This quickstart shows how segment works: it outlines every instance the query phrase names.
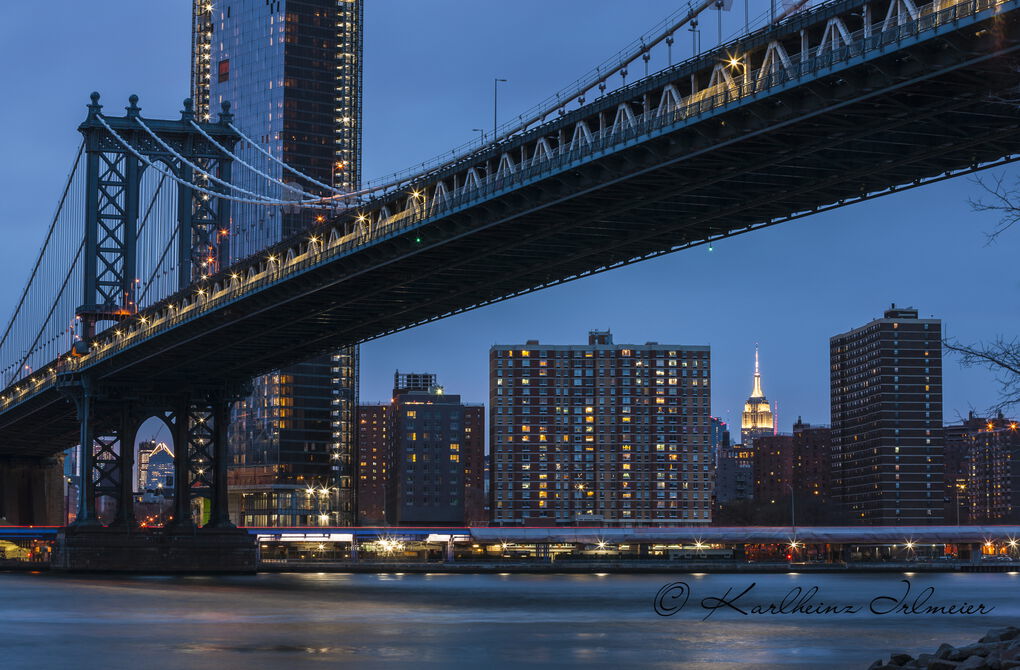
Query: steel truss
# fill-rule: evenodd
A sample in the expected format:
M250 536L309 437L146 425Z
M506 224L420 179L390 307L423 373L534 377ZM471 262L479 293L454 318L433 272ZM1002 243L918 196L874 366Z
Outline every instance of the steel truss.
M202 183L203 174L194 174L193 164L229 183L231 162L229 152L239 138L229 127L233 117L225 110L217 124L202 124L199 131L192 124L195 116L190 99L186 102L180 121L148 121L148 126L159 136L158 140L141 129L137 96L131 96L126 117L102 117L98 93L92 93L87 120L78 127L85 140L86 164L86 223L84 257L85 271L82 303L77 312L84 325L84 335L90 338L96 331L96 324L105 321L120 321L137 312L137 244L141 178L146 166L140 158L160 163L185 184L195 184L195 189L179 184L177 233L178 285L183 287L225 266L229 258L229 199L211 197L197 189L225 192L225 186ZM122 144L113 133L129 143L130 149ZM203 137L202 132L216 139L213 143Z
M66 443L75 425L49 391L61 380L85 373L102 382L190 389L196 379L244 379L318 354L534 290L698 244L1012 160L1020 154L1020 110L1000 100L1020 85L1020 0L967 0L946 7L845 0L826 4L715 52L656 74L447 171L423 177L413 189L373 201L363 211L329 221L191 285L88 341L87 355L55 364L56 372L0 393L0 426L7 449L36 454ZM46 425L44 438L32 427Z
M226 473L229 462L227 443L230 405L244 389L211 389L170 396L147 392L139 387L96 384L86 377L64 385L63 392L76 404L79 427L79 458L81 478L76 525L93 526L100 524L96 501L106 497L117 506L110 525L130 528L135 525L133 510L133 476L135 435L146 418L157 417L171 430L175 451L174 476L174 527L187 528L194 526L193 501L198 498L207 499L208 518L203 525L218 528L232 528L228 513ZM80 445L91 445L91 449L82 449Z

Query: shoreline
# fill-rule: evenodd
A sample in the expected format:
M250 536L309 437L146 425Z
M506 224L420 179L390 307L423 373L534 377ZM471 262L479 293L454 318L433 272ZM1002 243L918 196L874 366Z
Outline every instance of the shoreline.
M730 561L692 562L660 561L554 562L515 561L497 562L464 561L454 562L415 562L335 561L311 562L261 561L253 574L328 573L390 574L395 573L420 574L592 574L597 575L614 574L839 574L924 573L1020 573L1020 563L879 562L842 564L826 563L741 563ZM47 563L0 562L0 572L36 573L56 571ZM104 574L146 575L153 574L226 574L217 570L205 573L190 571L132 572L95 571Z
M1020 572L1020 565L942 564L898 562L892 563L826 564L750 563L718 562L703 563L649 562L615 562L572 564L568 562L546 563L507 562L503 563L465 562L433 563L405 562L337 562L276 564L269 562L260 563L258 573L306 573L313 572L390 573L511 574L685 574L689 573L724 574L856 574L913 572L922 573L984 572L997 573Z

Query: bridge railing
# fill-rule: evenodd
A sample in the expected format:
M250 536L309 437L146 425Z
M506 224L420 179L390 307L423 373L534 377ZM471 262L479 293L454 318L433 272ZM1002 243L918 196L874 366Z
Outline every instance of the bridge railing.
M78 358L67 355L53 362L45 371L0 394L0 411L53 384L59 373L77 371L97 363L133 345L313 267L415 229L427 223L565 170L576 164L593 160L621 149L653 133L663 132L681 124L693 124L730 106L774 92L778 87L795 83L939 27L1017 0L964 0L941 8L937 1L918 9L918 17L886 31L859 30L851 34L851 43L835 48L815 48L788 66L739 73L729 81L693 95L664 113L656 110L635 114L633 122L621 127L615 126L592 132L589 140L562 143L550 155L534 156L513 169L483 177L476 183L453 189L439 201L426 202L424 196L411 198L412 204L377 225L341 235L331 224L320 225L301 241L288 240L156 304L140 313L136 319L108 329L96 337L87 356ZM365 212L393 202L382 200L366 204Z

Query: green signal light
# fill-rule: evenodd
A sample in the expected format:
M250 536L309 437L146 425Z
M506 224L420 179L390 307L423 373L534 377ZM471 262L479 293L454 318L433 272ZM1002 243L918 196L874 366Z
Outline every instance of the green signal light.
M417 243L421 243L422 241L423 240L419 237L415 237L415 242Z

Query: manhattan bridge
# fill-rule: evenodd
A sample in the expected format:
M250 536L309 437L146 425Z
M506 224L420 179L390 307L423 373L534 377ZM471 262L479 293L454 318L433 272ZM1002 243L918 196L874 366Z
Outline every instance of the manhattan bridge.
M738 38L659 71L648 73L651 49L672 46L675 34L716 3L706 0L686 9L572 87L501 127L491 139L354 191L335 189L284 164L244 133L228 107L199 119L188 99L178 120L147 118L133 95L124 115L112 114L95 92L79 129L83 138L38 256L0 341L0 458L44 459L79 444L82 484L76 526L108 534L132 525L132 447L139 420L156 415L171 429L176 448L175 523L194 538L205 532L229 536L226 490L226 435L230 405L252 377L318 355L546 287L814 213L1010 162L1020 153L1020 114L1012 100L1020 80L1020 0L832 0L806 10L793 7ZM237 213L273 210L314 212L314 225L300 235L265 245ZM211 519L196 531L189 506L195 496L210 498ZM116 502L116 520L104 529L95 511L101 495ZM31 495L20 512L22 523L33 518Z

